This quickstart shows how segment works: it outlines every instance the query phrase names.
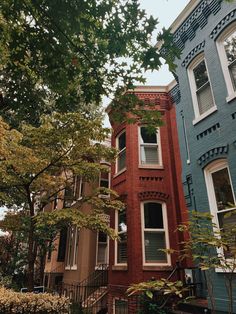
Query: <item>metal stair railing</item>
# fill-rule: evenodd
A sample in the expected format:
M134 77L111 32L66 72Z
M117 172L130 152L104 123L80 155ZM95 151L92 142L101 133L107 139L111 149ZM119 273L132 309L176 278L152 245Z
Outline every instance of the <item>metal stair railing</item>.
M98 297L98 293L99 289L103 292L101 288L103 287L107 287L108 283L108 265L104 264L105 265L102 265L81 282L77 284L69 284L63 283L62 286L62 293L66 296L70 298L73 302L79 303L84 306L89 298L91 299L94 297Z

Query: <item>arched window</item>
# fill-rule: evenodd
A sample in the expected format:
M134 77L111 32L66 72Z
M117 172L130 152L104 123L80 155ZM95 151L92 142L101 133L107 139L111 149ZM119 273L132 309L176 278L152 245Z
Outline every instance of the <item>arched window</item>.
M230 175L228 164L226 159L220 159L214 161L207 166L204 170L209 203L210 211L213 216L213 220L216 225L220 228L225 230L231 226L235 226L236 222L236 215L234 212L236 207L235 203L235 197ZM228 256L230 256L230 252L227 252Z

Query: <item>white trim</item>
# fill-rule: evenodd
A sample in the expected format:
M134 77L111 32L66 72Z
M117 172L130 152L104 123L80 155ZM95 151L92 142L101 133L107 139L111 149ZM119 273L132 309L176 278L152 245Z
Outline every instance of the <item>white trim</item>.
M116 312L116 306L115 301L125 301L127 304L127 314L128 312L128 300L126 299L115 297L114 299L113 297L113 314L117 313Z
M161 204L162 208L163 222L163 227L165 227L161 231L165 232L165 235L166 249L170 249L169 236L168 221L167 216L167 212L166 205L164 202L153 200L149 200L141 203L141 225L142 231L141 229L142 237L142 250L143 262L143 266L169 266L171 265L171 261L170 254L168 254L166 253L167 258L167 262L165 263L147 263L145 260L145 244L144 235L145 231L144 224L144 204L149 203L156 203ZM160 229L156 230L158 229L147 229L154 232L156 232L160 231Z
M99 269L99 266L102 264L108 264L109 260L109 238L107 234L106 237L106 244L105 255L105 259L104 263L98 263L98 255L99 243L102 243L98 241L99 239L99 232L102 232L100 231L97 232L96 243L96 264L95 269Z
M119 155L123 152L125 152L126 155L126 129L123 129L116 137L115 141L116 143L116 148L118 151L117 157L116 159L115 174L117 175L124 171L125 169L126 171L126 166L120 170L118 172L118 163ZM121 150L119 150L119 139L122 134L124 134L125 132L125 147ZM126 157L125 160L126 162Z
M229 37L235 32L236 32L236 21L228 26L217 39L216 44L221 65L222 70L224 77L228 94L225 101L229 102L235 98L236 96L236 92L233 85L229 70L226 52L224 47L224 43L225 39Z
M140 125L138 128L138 146L139 164L139 168L150 168L159 169L163 169L162 156L161 135L160 137L160 128L157 128L156 133L156 135L157 143L141 143L141 128L146 126L144 125ZM154 164L150 164L146 163L142 164L141 159L141 145L146 146L156 146L157 148L157 155L159 162L160 163Z
M117 266L127 266L128 263L127 262L125 263L118 263L118 242L119 241L115 240L115 246L114 244L115 253L114 257L115 257L114 261L114 265ZM118 235L121 234L117 231L119 230L118 228L119 216L118 216L120 212L121 211L116 210L115 215L115 230L116 230ZM126 210L125 208L125 212L126 214ZM127 230L126 233L127 235Z
M206 60L204 56L204 53L200 53L200 54L196 56L192 62L190 64L187 70L189 80L190 90L191 91L194 114L195 117L193 121L193 125L194 125L202 120L212 113L217 110L215 103L213 92L208 70ZM195 80L193 70L203 61L204 61L208 77L208 81L210 86L211 94L212 94L213 106L201 115L199 111L199 106L197 96L197 88Z
M214 225L215 224L219 229L220 227L218 218L218 214L226 212L233 210L235 210L235 208L227 208L220 211L219 211L217 207L217 203L212 176L212 174L223 169L227 169L232 192L234 200L234 204L235 202L235 196L233 187L230 173L227 160L225 159L217 159L211 163L204 169L204 173L207 191L210 211L213 217L212 220ZM216 251L222 256L224 255L223 250L224 249L220 248ZM223 269L217 268L216 269L217 272L225 272Z

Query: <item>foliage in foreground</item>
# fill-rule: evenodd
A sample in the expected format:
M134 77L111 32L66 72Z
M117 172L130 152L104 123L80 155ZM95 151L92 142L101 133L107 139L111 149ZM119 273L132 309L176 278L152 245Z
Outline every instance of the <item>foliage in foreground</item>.
M22 313L26 314L35 313L41 314L64 313L68 313L69 311L70 302L69 299L62 296L56 296L48 294L20 293L0 287L0 313L8 314L13 313L21 314Z
M101 160L112 161L116 151L101 144L107 137L110 131L101 127L101 118L87 119L79 113L73 113L63 114L56 113L43 118L40 127L34 127L30 125L23 125L20 130L13 129L0 118L0 153L1 157L0 174L0 205L16 209L8 213L0 224L1 229L21 238L21 242L27 244L23 248L26 252L25 264L28 277L28 288L33 289L33 284L36 262L42 259L42 270L46 254L50 247L50 243L62 229L73 225L79 228L88 228L95 231L101 230L114 237L115 233L103 219L103 215L111 210L122 208L123 204L116 200L116 193L109 190L104 192L110 194L110 198L100 198L101 191L94 188L89 195L85 195L82 199L75 197L74 193L68 196L65 191L71 188L76 177L82 178L84 182L88 182L97 186L98 179L101 171L108 171L100 164ZM52 206L55 200L61 201L63 208L52 212L44 211L46 205ZM91 210L89 214L84 213L80 210L85 203ZM65 201L69 201L70 205L65 205Z
M171 281L167 279L161 278L163 279L134 284L129 287L127 291L130 295L143 293L143 301L149 299L149 302L144 302L144 307L148 307L147 312L152 311L151 313L166 313L165 311L170 302L173 307L180 299L182 299L188 290L184 285L182 281Z

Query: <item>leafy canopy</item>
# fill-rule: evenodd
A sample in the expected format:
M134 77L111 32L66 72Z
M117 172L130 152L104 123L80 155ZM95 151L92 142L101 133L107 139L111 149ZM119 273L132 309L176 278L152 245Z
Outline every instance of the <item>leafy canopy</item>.
M18 0L14 1L2 0L0 6L0 54L1 58L0 73L0 82L1 102L0 113L12 126L18 126L20 121L25 121L35 125L39 124L41 114L48 114L54 111L65 112L80 110L89 117L94 108L98 108L104 95L108 96L112 94L119 98L124 89L131 88L134 83L143 83L142 71L149 69L158 69L160 65L160 54L150 43L150 37L158 21L151 16L147 16L144 10L140 9L138 0L73 0L69 1L45 0ZM119 110L124 110L121 103ZM115 103L116 108L120 103Z

